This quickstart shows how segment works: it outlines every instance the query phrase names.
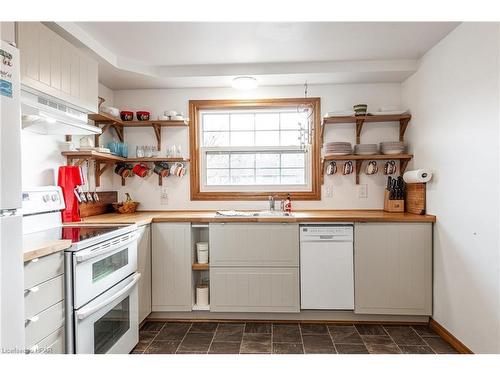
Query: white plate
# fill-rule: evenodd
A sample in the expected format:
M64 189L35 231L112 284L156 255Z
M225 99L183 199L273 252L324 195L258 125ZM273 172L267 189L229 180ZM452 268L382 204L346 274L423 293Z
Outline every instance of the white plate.
M391 155L400 154L404 152L404 150L382 150L382 153L386 155Z
M326 156L340 156L349 155L352 153L350 152L333 152L331 153L327 153Z
M379 153L376 151L372 152L355 152L356 155L375 155Z
M400 115L405 113L409 111L406 110L395 110L391 111L380 111L370 112L371 115Z

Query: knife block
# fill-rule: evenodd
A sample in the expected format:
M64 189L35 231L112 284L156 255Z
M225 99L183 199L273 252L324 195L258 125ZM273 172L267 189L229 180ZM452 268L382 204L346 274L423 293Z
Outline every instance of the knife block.
M389 199L390 193L387 189L384 192L384 211L389 212L404 212L405 205L405 201L403 200L391 200Z

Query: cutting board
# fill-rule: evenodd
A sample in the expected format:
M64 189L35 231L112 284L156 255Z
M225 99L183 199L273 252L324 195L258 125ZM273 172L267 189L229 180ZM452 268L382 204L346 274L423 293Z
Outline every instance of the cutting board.
M426 212L426 183L409 183L405 185L406 191L406 212L415 214L424 215Z

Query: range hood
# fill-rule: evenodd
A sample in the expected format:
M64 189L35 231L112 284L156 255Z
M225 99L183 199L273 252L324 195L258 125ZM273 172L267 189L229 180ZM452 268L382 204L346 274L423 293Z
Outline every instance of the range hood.
M24 129L40 134L79 135L88 135L101 134L102 130L99 127L88 124L88 120L87 113L76 108L60 100L23 87L21 93L21 101L22 125Z

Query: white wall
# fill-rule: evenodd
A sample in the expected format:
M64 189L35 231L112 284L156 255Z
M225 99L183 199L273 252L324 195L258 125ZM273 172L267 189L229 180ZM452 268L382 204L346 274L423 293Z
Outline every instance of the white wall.
M433 318L476 353L500 353L500 342L499 205L499 27L496 23L484 24L466 23L459 26L424 56L417 72L402 84L402 100L412 110L412 123L407 132L407 138L415 155L414 167L428 167L435 170L435 176L427 187L427 200L428 212L437 215L434 236L434 309Z
M188 114L188 103L190 99L267 98L300 97L304 95L303 86L282 86L280 87L263 87L250 92L237 91L229 88L206 88L151 90L123 90L114 92L114 105L122 109L151 111L154 119L165 110L172 109ZM195 209L264 208L268 202L252 202L190 201L189 186L189 174L180 180L176 177L169 177L165 180L169 197L167 205L160 205L160 188L155 175L144 181L137 177L127 180L127 186L121 188L119 176L114 176L114 184L121 193L130 192L135 199L141 202L141 209ZM387 84L314 85L309 87L309 97L321 97L322 113L338 109L350 109L354 103L366 102L373 111L384 105L400 105L400 83ZM323 189L323 200L317 201L295 202L294 208L338 209L345 208L355 208L380 209L383 205L383 188L386 180L380 172L377 176L361 176L361 183L368 183L368 199L359 199L353 176L326 176L324 188L328 184L333 186L333 198L326 198ZM363 129L362 142L367 143L398 139L398 125L393 124L368 124ZM162 135L162 151L174 144L180 144L185 157L189 156L188 143L188 129L164 128ZM156 145L156 140L152 129L128 128L125 137L133 156L137 145ZM325 140L349 141L355 144L355 133L353 123L343 125L330 125L325 135Z

